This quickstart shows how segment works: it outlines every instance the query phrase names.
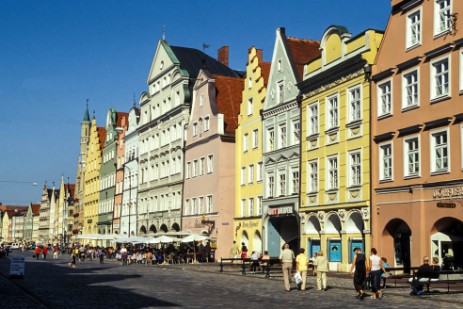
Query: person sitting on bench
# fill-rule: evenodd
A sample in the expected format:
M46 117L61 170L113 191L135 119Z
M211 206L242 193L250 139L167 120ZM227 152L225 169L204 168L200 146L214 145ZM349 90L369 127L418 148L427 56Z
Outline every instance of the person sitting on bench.
M429 292L429 283L430 279L439 277L439 272L440 268L435 270L433 268L429 263L430 260L428 256L423 257L423 263L417 270L416 276L413 279L412 277L411 286L412 291L411 294L419 295L423 294L423 283L426 283L427 287L427 292Z

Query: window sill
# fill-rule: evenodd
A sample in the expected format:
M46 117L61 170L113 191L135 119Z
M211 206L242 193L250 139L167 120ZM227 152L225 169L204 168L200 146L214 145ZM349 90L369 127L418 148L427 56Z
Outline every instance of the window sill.
M316 133L312 134L306 137L308 138L305 138L309 141L312 141L318 139L319 135L319 133Z
M431 174L429 175L434 176L448 174L450 174L450 171L448 170L444 170L440 171L435 171L431 172Z
M309 196L317 195L318 193L318 191L309 191L311 192L307 192L306 195Z
M416 109L420 107L419 104L414 104L416 105L405 106L407 107L402 107L402 112L405 112Z
M336 193L340 190L337 188L333 188L335 189L328 189L325 191L327 194Z
M333 127L325 131L325 134L329 135L330 134L337 133L339 130L339 126L335 127Z
M449 95L444 95L442 96L441 96L431 99L430 103L433 104L450 99L451 99L451 96Z
M393 179L382 179L380 180L379 181L380 185L381 184L393 182Z
M410 175L404 176L404 180L413 179L419 178L422 176L418 174L419 175Z
M433 39L436 39L446 35L450 33L450 29L448 29L441 32L437 33L434 34Z
M348 190L361 189L362 187L361 183L360 185L351 185L347 187Z
M378 120L380 120L394 116L391 114L393 113L386 113L388 114L383 114L377 117Z
M416 43L407 47L406 46L405 52L408 52L412 50L421 46L421 42L417 42L419 43Z

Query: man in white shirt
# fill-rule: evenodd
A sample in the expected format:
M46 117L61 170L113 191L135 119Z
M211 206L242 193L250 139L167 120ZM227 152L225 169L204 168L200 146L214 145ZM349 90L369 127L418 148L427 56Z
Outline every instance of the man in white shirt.
M285 288L286 291L289 292L291 287L290 284L290 278L292 270L293 265L293 261L295 257L294 252L290 249L289 248L289 244L285 242L284 247L284 248L280 255L280 260L282 264L282 268L284 280Z

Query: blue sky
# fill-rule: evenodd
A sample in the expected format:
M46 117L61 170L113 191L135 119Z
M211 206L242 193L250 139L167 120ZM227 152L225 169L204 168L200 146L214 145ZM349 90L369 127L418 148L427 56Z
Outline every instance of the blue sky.
M285 27L287 36L320 40L323 33L330 25L344 25L355 35L369 28L384 30L390 13L390 0L304 0L286 1L266 0L248 1L244 0L228 1L209 0L193 1L122 0L118 1L96 0L58 0L52 1L0 0L0 202L7 204L26 205L30 202L39 203L44 182L51 186L54 181L58 186L62 175L74 184L80 140L80 125L88 98L90 113L94 111L99 126L105 126L106 111L111 107L127 112L132 105L134 94L137 102L141 92L146 90L146 79L157 44L165 24L167 41L171 44L202 49L203 42L210 46L205 52L215 57L219 47L230 45L230 66L244 71L248 47L255 46L264 50L264 59L270 62L277 27Z

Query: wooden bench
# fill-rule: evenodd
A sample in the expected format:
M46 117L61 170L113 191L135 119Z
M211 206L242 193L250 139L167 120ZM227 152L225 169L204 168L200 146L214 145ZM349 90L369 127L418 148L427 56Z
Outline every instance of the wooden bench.
M438 274L439 274L438 278L428 278L426 277L418 278L416 274L416 269L413 273L413 277L409 279L410 284L413 280L418 280L418 282L423 284L427 286L427 292L429 292L429 290L431 283L442 283L447 284L447 294L450 294L450 284L454 284L461 283L463 282L463 271L461 270L456 271L454 270L449 270L439 271Z
M413 277L413 272L419 268L417 267L411 267L409 268L410 272L406 274L404 267L395 267L391 268L391 267L385 270L390 274L390 275L388 279L394 280L394 287L397 287L397 280L404 279L408 279ZM383 286L387 285L386 284L387 279L383 277Z
M229 266L237 267L241 267L241 274L246 276L246 270L247 266L251 266L252 262L251 258L223 258L220 260L219 267L220 267L219 272L224 272L224 266L228 265ZM279 258L271 258L267 260L258 259L259 264L262 271L266 278L270 278L271 272L275 274L275 266L281 266L281 262L280 262Z

